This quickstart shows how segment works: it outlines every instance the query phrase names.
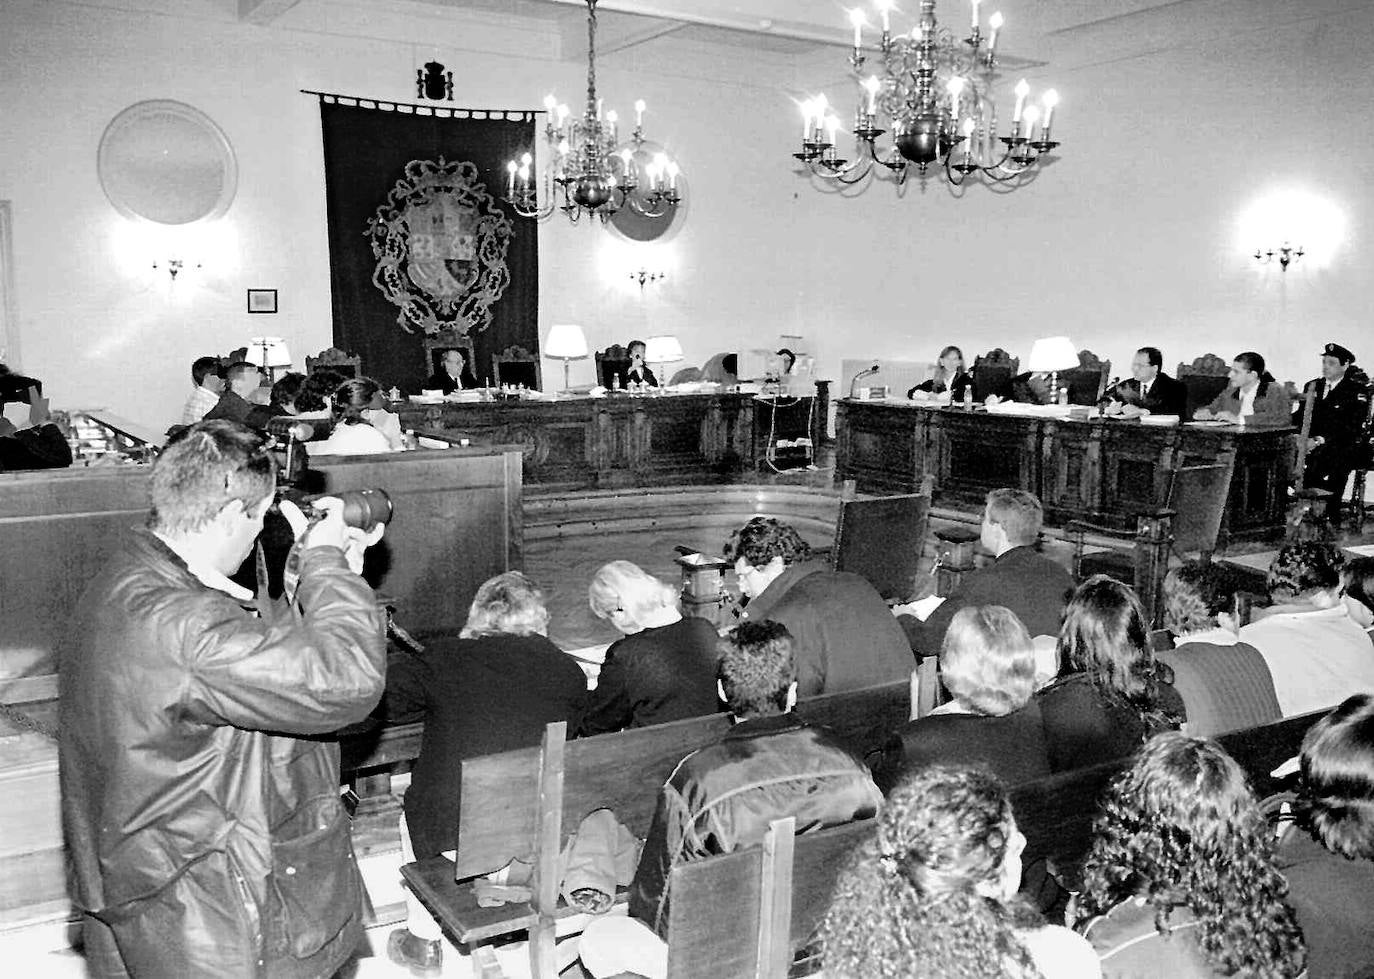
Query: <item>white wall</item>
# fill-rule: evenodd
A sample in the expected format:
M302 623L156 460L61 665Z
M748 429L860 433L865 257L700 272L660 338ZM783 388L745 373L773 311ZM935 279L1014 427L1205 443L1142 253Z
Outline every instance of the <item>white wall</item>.
M808 334L832 376L845 356L928 359L946 342L961 343L969 355L997 344L1024 355L1035 336L1063 332L1124 368L1135 345L1162 345L1169 365L1205 352L1263 351L1281 377L1312 376L1321 341L1337 338L1374 361L1364 317L1374 289L1357 256L1369 243L1373 82L1363 63L1374 36L1374 10L1369 8L1314 22L1096 67L1042 70L1064 97L1056 127L1064 156L1033 185L1004 196L974 186L959 200L937 182L899 197L885 184L849 200L817 191L792 173L796 88L788 61L743 47L708 48L667 37L601 61L598 80L622 113L637 95L650 101L649 136L667 139L691 181L692 209L681 234L665 245L632 246L598 228L555 221L541 227L541 334L551 322L581 322L595 347L657 332L677 333L692 363L720 350L771 345L782 332ZM13 200L16 302L24 370L44 377L59 406L103 404L154 427L172 422L185 396L192 357L238 346L270 322L300 356L327 346L332 335L318 110L300 87L409 101L415 65L433 56L455 68L456 105L534 107L550 86L575 103L584 71L579 47L560 61L558 39L531 22L412 2L297 9L276 29L240 25L220 0L127 0L143 12L33 0L11 0L0 7L0 199ZM147 266L169 249L195 246L140 239L106 202L95 175L96 146L107 122L128 104L148 98L175 98L200 108L224 127L238 154L241 188L228 216L203 232L202 269L188 269L175 283ZM1345 220L1345 236L1283 272L1250 259L1236 226L1252 200L1280 186L1304 188L1332 201ZM250 317L243 308L247 287L279 288L281 314ZM669 277L642 290L628 276L642 265ZM591 363L574 364L574 382L591 380ZM443 47L413 39L453 38Z

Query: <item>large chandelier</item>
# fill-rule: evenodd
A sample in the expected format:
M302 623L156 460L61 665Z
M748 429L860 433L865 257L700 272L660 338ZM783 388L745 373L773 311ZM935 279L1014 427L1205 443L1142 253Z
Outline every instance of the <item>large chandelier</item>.
M930 165L937 162L947 182L958 187L970 177L1013 188L1031 178L1059 142L1051 140L1051 124L1058 96L1052 88L1043 94L1040 107L1027 103L1030 90L1024 78L1015 87L1014 111L1007 135L998 135L998 115L990 89L997 72L995 51L1004 20L999 12L989 18L986 48L978 14L981 0L973 0L970 35L960 40L936 24L935 0L921 0L918 24L908 33L894 35L890 28L893 0L874 0L881 22L881 71L861 79L854 134L858 142L858 157L850 162L836 155L840 123L823 94L802 104L804 123L801 151L794 154L816 176L846 184L856 184L875 172L903 184L913 165L924 178ZM863 32L868 20L860 8L849 12L854 37L850 62L857 78L865 65ZM890 129L892 145L880 150L876 141Z
M621 145L618 138L618 114L613 110L604 111L596 90L595 47L597 0L586 0L588 11L588 62L586 104L582 117L569 120L569 106L559 103L551 93L543 101L548 119L545 132L549 162L541 175L535 176L533 156L528 151L506 164L507 176L505 199L520 216L544 219L559 209L575 223L585 213L598 215L605 220L626 205L645 217L671 219L678 202L679 166L661 151L650 156L645 150L642 126L646 105L642 99L635 102L635 125L628 144Z

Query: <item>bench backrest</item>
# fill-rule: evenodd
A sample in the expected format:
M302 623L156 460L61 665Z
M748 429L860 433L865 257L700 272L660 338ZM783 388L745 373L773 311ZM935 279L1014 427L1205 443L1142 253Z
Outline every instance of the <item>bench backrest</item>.
M609 807L621 822L642 839L647 834L661 788L683 757L720 739L730 727L729 718L719 714L570 741L565 746L563 768L562 836L574 833L581 819L596 808ZM532 747L462 761L462 783L455 872L459 880L497 870L516 857L526 858L532 852L539 820L538 791L540 748ZM878 746L910 717L910 688L906 680L877 687L807 699L798 705L797 714L808 723L827 726L861 753Z
M805 944L816 932L828 908L836 879L852 852L875 833L876 821L872 819L796 836L791 842L790 874L767 874L765 846L756 846L725 855L680 864L671 872L668 917L668 979L709 976L713 979L755 979L762 947L768 946L766 917L779 896L767 894L770 880L780 880L790 899L790 915L782 915L777 944L788 950ZM786 975L785 964L780 974L765 968L764 975Z

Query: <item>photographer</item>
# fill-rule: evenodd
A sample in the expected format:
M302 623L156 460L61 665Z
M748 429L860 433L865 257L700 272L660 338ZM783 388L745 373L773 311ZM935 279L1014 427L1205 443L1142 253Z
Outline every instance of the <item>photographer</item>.
M275 463L256 435L231 421L197 423L167 446L153 468L149 527L131 537L90 584L76 608L61 659L60 770L66 838L74 870L73 900L80 909L90 976L330 976L352 955L362 938L361 886L338 788L338 746L312 738L364 718L382 695L385 658L384 618L369 587L358 575L364 548L381 536L380 524L370 535L346 527L339 501L318 501L326 516L311 525L291 503L280 504L301 539L297 606L273 603L227 580L252 549L276 490Z

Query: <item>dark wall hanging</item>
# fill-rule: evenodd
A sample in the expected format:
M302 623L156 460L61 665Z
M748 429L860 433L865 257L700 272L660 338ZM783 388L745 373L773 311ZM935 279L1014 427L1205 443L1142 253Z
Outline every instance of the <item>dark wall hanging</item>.
M309 92L320 97L330 252L334 346L361 355L364 371L387 387L419 392L440 347L449 342L469 349L472 371L485 383L493 355L515 345L538 352L538 271L537 230L532 222L513 222L498 197L505 177L504 162L534 140L534 113L408 105Z

